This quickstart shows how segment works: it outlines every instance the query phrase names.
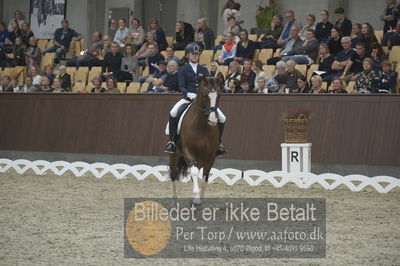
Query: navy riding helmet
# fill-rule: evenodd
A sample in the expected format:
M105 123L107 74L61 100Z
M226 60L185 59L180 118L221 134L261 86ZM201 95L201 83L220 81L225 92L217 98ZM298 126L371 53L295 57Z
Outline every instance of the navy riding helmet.
M201 52L201 47L196 43L191 43L186 46L185 51L188 53L195 53L200 54Z

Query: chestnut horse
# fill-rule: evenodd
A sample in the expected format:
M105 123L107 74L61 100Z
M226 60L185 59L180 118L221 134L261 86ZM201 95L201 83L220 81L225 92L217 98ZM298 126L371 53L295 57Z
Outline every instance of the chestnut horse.
M181 175L184 176L190 173L193 183L194 204L201 204L201 199L204 195L209 176L210 171L215 161L217 151L219 144L219 131L217 126L217 110L221 93L220 85L221 81L212 77L204 77L200 84L197 94L196 100L192 103L182 121L176 153L170 155L170 175L173 185L173 195L176 199L176 191L175 182ZM201 197L198 179L202 179L204 177L204 182L201 188Z

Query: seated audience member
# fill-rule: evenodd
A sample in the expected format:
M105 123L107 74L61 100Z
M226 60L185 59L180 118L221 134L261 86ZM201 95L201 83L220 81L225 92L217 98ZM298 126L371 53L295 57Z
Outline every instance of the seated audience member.
M21 37L21 30L19 25L17 21L13 20L11 20L12 31L11 29L9 37L10 43L8 44L13 45L15 43L15 39L18 37Z
M281 15L278 14L273 17L271 24L271 30L262 36L261 41L259 44L259 49L275 49L280 47L277 43L277 41L281 35L284 28L283 24L282 23L283 19Z
M276 76L275 79L277 86L278 89L277 90L275 93L281 94L290 93L290 88L287 87L287 76L285 75L280 74Z
M66 62L66 66L71 67L76 67L78 68L82 66L86 66L91 67L99 64L98 58L101 52L102 46L103 48L102 36L100 32L94 32L92 35L91 40L91 44L88 49L84 51L82 55L75 59L69 60Z
M190 43L194 41L194 30L191 24L182 21L178 21L176 24L176 34L175 39L176 43L174 45L174 49L177 50L184 50L186 46Z
M14 86L12 85L12 81L10 76L8 75L3 75L1 81L1 89L0 91L5 92L14 92Z
M52 92L52 89L51 88L49 79L45 76L43 77L42 77L39 90L37 91L40 92Z
M94 79L93 77L92 83L94 87L91 89L91 93L105 93L106 91L106 89L102 87L102 82L100 78L101 77L95 77Z
M265 77L262 76L257 79L257 92L260 93L266 94L270 93L270 92L267 87L267 81Z
M106 93L121 93L121 92L118 88L118 84L116 78L112 76L108 76L106 79L106 84L107 88Z
M155 37L155 41L159 50L160 51L164 51L168 45L166 39L164 30L161 29L157 20L155 19L151 19L150 24L150 32L154 32L153 33Z
M306 64L308 65L313 64L315 59L316 59L318 51L318 41L315 37L315 31L312 29L308 29L305 34L305 39L301 46L298 46L287 53L287 56L284 56L281 60L286 62L290 60L294 61L298 64Z
M346 89L346 84L344 80L340 78L334 78L331 85L331 90L329 90L329 93L334 94L346 94L348 93Z
M147 66L149 67L149 74L152 75L158 72L156 65L160 62L162 61L165 62L165 60L164 56L159 53L157 48L157 44L155 43L150 43L152 44L148 44L149 56L146 61Z
M384 23L384 24L383 30L385 34L388 31L396 28L397 20L396 15L395 17L396 9L396 0L387 0L387 5L383 11L381 15L381 19Z
M255 80L256 76L255 72L252 71L252 60L248 59L246 59L243 64L243 70L241 76L240 82L239 83L239 87L240 87L238 92L245 93L254 93Z
M226 41L222 47L222 52L218 60L216 61L221 65L228 65L233 61L236 54L237 48L237 44L233 39L233 34L230 32L226 34Z
M13 65L16 66L26 66L25 56L26 48L25 44L23 42L22 38L18 36L17 38L16 36L15 42L13 46L13 54L14 56L13 61L14 59Z
M98 57L99 61L99 65L101 66L104 60L105 55L110 52L111 52L111 43L112 45L111 37L108 35L104 35L102 39L103 44Z
M327 44L328 44L329 50L332 55L335 56L340 52L343 51L343 48L341 40L342 40L340 29L336 27L333 27L331 31L331 37Z
M318 71L322 71L326 73L320 73L320 76L323 77L328 76L326 75L332 74L332 70L331 68L334 60L334 56L330 54L329 48L327 44L323 43L321 43L319 47L319 53L320 55L318 65Z
M371 47L372 43L378 43L378 41L375 35L374 29L370 23L366 23L362 24L362 30L361 28L362 34L362 42L364 42L366 51L366 52L369 56L371 52Z
M66 72L66 68L65 66L61 66L57 69L59 69L59 74L55 77L61 80L61 88L65 91L71 91L71 76L67 73Z
M132 45L128 44L126 44L124 49L125 51L125 56L122 58L120 70L116 75L116 77L118 81L122 81L129 80L136 81L138 77L137 78L136 70L138 66L138 63L136 57L134 57L133 50L134 49Z
M161 79L162 83L153 87L153 91L157 93L163 93L167 92L168 93L172 93L179 92L178 68L178 64L174 61L170 61L167 65L167 75L164 81Z
M300 38L301 37L304 41L306 37L305 34L309 29L312 29L315 33L315 29L316 27L315 22L316 18L315 15L311 14L309 14L306 19L307 22L300 31L299 34Z
M224 30L223 35L225 36L229 33L231 33L233 39L236 43L240 41L240 37L239 36L241 28L240 27L237 23L234 17L229 17L228 20L228 27Z
M38 89L34 86L33 85L33 81L31 76L27 76L25 79L24 85L21 90L22 92L33 93L31 92L36 92Z
M354 23L356 24L353 24L352 29L351 42L352 40L352 48L355 48L356 44L362 41L363 39L363 35L361 29L362 31L362 25L358 23Z
M0 50L1 48L4 52L5 53L10 53L12 52L12 48L11 47L12 43L10 40L11 33L7 30L6 25L4 22L1 22L0 25Z
M180 59L176 56L174 55L174 51L173 47L170 47L170 46L166 48L166 52L167 58L166 56L165 60L168 64L169 61L173 61L178 62Z
M135 54L137 50L136 51L136 47L134 43L134 39L132 35L130 34L129 33L125 39L125 45L129 44L132 45L133 49L133 54Z
M22 15L22 11L18 10L17 9L14 13L14 14L13 18L9 21L8 28L7 26L8 31L12 31L13 29L12 22L15 21L17 22L19 27L21 28L23 24L24 22L25 24L23 13Z
M33 32L31 31L30 26L28 23L23 23L21 29L21 37L25 46L29 46L29 39L34 36Z
M391 69L392 65L392 63L388 60L386 60L382 62L382 71L380 71L374 81L373 86L373 93L394 93L396 90L396 88L398 73L394 71Z
M56 75L53 72L53 67L51 65L47 65L46 67L45 65L45 71L44 76L45 76L49 79L50 83L50 87L53 83L53 81Z
M33 67L31 66L39 67L41 62L42 54L40 49L37 45L37 41L35 37L31 37L29 40L29 46L26 51L25 54L25 59L27 68L28 67Z
M283 30L277 42L277 44L281 47L287 46L287 44L292 37L290 33L293 27L293 26L297 26L298 32L297 31L297 35L302 27L301 23L298 22L295 17L295 13L292 11L287 11L285 14L285 15L287 22L285 25Z
M365 45L364 43L358 43L356 46L356 51L350 59L346 66L342 75L342 80L343 78L346 82L350 80L354 81L358 78L358 74L363 70L363 60L367 57Z
M52 92L55 93L68 92L68 91L63 89L61 86L62 83L60 79L56 78L54 78L52 86Z
M345 75L348 73L344 73L344 70L356 52L351 48L351 41L350 37L346 36L341 39L342 45L344 50L337 54L331 68L332 68L332 74L328 75L329 76L324 77L324 81L328 82L330 85L330 83L334 78L342 76L343 74Z
M221 80L221 83L224 83L225 79L223 74L219 71L218 66L219 65L215 62L211 62L209 68L209 73L211 77L217 78ZM223 88L222 89L223 91Z
M267 83L267 87L270 92L275 93L279 90L279 87L277 83L275 78L279 75L285 75L286 69L286 63L282 61L280 61L276 63L276 68L275 72L271 78Z
M334 26L340 28L340 30L343 36L350 36L352 31L352 25L351 21L347 18L346 19L344 8L340 7L336 9L335 10L335 14L338 20L337 21Z
M155 36L153 32L147 32L145 36L145 42L137 52L136 51L135 57L137 58L139 66L146 66L146 61L147 59L150 55L150 50L148 50L148 45L151 43L155 43Z
M328 42L329 38L330 40L331 31L334 26L333 25L329 20L329 12L326 10L322 10L320 15L321 19L321 23L320 21L316 26L315 33L316 31L315 38L320 42Z
M233 92L228 87L229 82L231 79L235 79L240 80L241 78L241 69L240 64L236 61L232 61L229 65L229 73L225 81L225 92ZM239 89L239 85L238 83L238 88L236 89Z
M29 69L29 73L32 78L32 82L35 87L39 89L40 88L40 84L42 77L39 75L38 68L34 66L31 66Z
M373 61L373 69L375 72L376 73L380 71L381 69L381 65L384 60L388 59L388 57L386 53L384 51L382 47L379 43L373 43L371 46L371 58Z
M240 81L238 79L234 78L232 79L230 79L226 87L225 86L225 91L223 92L228 93L238 93L239 89L238 91Z
M363 61L363 71L359 74L357 80L356 78L355 84L353 88L354 91L360 93L367 94L371 93L374 80L376 76L375 72L373 69L373 62L371 58L365 58Z
M290 32L290 36L291 36L286 42L283 47L278 57L274 57L267 60L267 64L270 65L274 65L279 61L281 61L282 57L286 56L290 52L299 48L303 44L303 40L299 37L299 27L295 26L293 26Z
M157 66L156 70L151 76L147 78L146 82L148 82L150 83L148 87L148 92L154 92L154 87L157 86L162 86L166 79L168 75L167 69L166 67L166 63L164 60L160 60L157 64Z
M54 34L54 40L53 38L54 45L43 52L43 54L50 53L56 53L56 62L58 63L61 59L62 56L66 54L70 46L74 44L74 42L79 41L81 40L82 36L74 30L69 28L69 24L68 20L64 19L61 23L62 27L57 29Z
M104 80L109 76L111 75L118 76L119 71L120 72L122 60L122 55L120 52L120 47L118 43L114 42L112 42L111 47L111 52L107 53L104 58L102 66L102 77L101 75L102 80Z
M310 89L309 90L309 85L306 77L302 75L297 80L297 89L296 89L291 92L296 93L309 93Z
M286 72L285 74L287 78L287 82L286 84L287 88L289 88L291 93L296 90L298 89L297 83L298 77L299 79L302 75L302 74L299 70L295 69L296 63L296 62L290 60L286 62Z
M384 46L388 46L390 50L394 46L399 46L400 44L400 20L399 20L396 27L395 31L388 32L384 34L382 42L383 47Z
M194 35L194 41L199 44L202 49L206 50L210 50L213 48L214 44L215 36L213 31L208 26L208 22L206 18L200 18L197 23L196 29Z
M315 94L326 93L326 92L322 87L322 80L321 76L316 75L311 78L311 86L312 84L310 91L311 94Z
M117 43L122 47L124 47L126 38L130 31L128 27L126 27L126 21L124 18L120 18L118 22L119 26L115 34L113 41Z
M241 64L247 59L252 59L253 57L254 52L255 48L255 43L251 40L248 39L248 33L246 29L240 31L240 36L241 40L237 45L236 56L233 58Z
M137 50L141 47L144 42L145 35L145 31L141 25L140 24L140 20L136 18L135 18L131 20L132 30L130 31L130 35L133 36L133 41L135 46L135 50Z
M252 64L252 69L255 74L256 74L254 84L254 91L257 92L262 93L262 92L266 87L267 76L265 72L263 72L263 65L261 61L259 60L255 60ZM261 87L260 89L258 79L260 79L261 77L264 81L264 87Z

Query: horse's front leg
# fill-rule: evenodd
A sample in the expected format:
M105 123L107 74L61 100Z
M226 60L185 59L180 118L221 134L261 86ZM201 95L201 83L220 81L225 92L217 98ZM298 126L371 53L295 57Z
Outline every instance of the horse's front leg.
M206 189L208 184L209 175L210 169L205 169L204 172L203 178L203 182L201 186L201 198L204 198Z
M200 194L199 183L198 185L199 173L200 172L199 169L195 166L197 165L192 165L190 168L190 172L193 183L193 192L194 196L193 203L196 204L201 204Z

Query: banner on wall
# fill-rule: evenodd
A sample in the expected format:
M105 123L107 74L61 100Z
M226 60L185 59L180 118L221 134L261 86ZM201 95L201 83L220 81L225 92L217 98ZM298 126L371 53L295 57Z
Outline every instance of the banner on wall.
M66 12L66 0L30 0L30 24L32 32L34 32L36 38L41 39L53 39L55 30L61 27L61 21L65 18Z

